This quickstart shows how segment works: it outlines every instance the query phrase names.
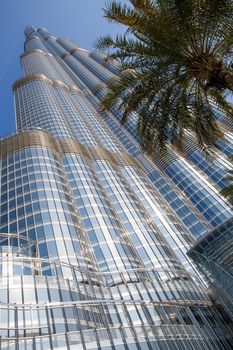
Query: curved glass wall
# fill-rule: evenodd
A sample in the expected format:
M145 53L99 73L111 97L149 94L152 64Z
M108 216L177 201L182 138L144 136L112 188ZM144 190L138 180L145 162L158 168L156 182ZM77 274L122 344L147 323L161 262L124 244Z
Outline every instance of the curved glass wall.
M196 243L188 253L191 258L196 262L201 270L209 281L213 290L215 290L216 294L223 303L228 311L233 315L233 219L231 218L209 233Z
M194 281L184 269L164 237L158 222L154 223L146 210L144 200L149 200L149 193L145 197L146 183L140 182L136 164L121 170L123 159L118 154L110 160L100 160L101 156L94 155L89 147L78 149L68 141L58 140L39 130L32 130L17 134L11 138L2 140L1 227L0 253L1 267L0 271L1 327L2 344L7 347L17 343L26 349L26 343L39 349L49 343L50 347L75 346L91 336L90 347L94 349L104 346L106 341L111 347L116 341L118 345L130 341L137 347L145 342L149 348L162 344L171 348L175 344L189 347L199 327L205 336L198 335L196 341L199 347L209 337L206 349L212 349L212 339L215 339L215 349L222 349L224 330L221 317L213 307L196 276ZM164 331L172 332L186 328L189 335L187 340L179 337L174 341L167 338ZM138 192L126 182L137 176ZM156 336L160 331L162 338Z

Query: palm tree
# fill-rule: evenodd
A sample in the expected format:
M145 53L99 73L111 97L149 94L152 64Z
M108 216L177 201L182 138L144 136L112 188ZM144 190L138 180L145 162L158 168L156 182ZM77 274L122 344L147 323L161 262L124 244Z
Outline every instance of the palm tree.
M122 64L122 74L108 85L108 91L100 105L102 110L110 109L117 105L122 111L122 123L125 123L133 112L138 112L137 129L142 141L142 146L149 152L155 149L160 151L165 150L168 143L173 143L177 148L181 147L184 137L184 133L188 131L195 134L199 146L203 149L208 150L210 143L223 136L214 116L214 105L221 109L228 117L233 118L233 109L226 99L227 94L233 91L233 69L230 61L233 45L233 0L128 0L127 5L117 1L110 1L104 10L104 16L111 22L119 23L126 26L126 31L124 35L118 35L114 38L108 35L99 38L95 44L97 49L107 51L109 58L118 59Z

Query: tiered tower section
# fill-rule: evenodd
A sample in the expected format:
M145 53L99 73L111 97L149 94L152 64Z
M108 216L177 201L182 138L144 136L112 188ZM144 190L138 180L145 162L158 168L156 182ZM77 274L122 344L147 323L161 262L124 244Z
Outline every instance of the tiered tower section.
M231 349L231 339L227 337L227 325L206 295L195 269L186 256L186 252L195 240L195 236L231 216L231 209L220 197L213 181L207 181L207 177L187 160L178 158L172 154L164 161L158 159L159 168L140 152L140 147L131 125L125 129L121 129L116 111L104 117L97 113L97 103L105 91L104 81L114 78L119 68L117 62L106 63L102 61L102 54L97 52L91 54L64 39L51 36L46 30L27 27L25 47L21 60L25 77L14 84L17 133L1 141L1 281L0 288L1 314L1 349L101 349L105 350L204 349ZM181 179L189 179L196 194L206 195L206 202L210 211L207 216L205 209L190 200L174 185L175 181L168 171L172 172L172 163ZM170 179L162 173L161 169L169 175Z

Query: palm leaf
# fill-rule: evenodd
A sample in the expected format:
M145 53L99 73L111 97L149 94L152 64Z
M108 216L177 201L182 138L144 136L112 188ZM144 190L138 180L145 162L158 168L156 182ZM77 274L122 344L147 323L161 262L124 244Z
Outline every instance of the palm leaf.
M104 15L109 21L126 25L126 31L124 35L117 35L115 39L108 35L101 38L94 44L98 50L107 50L109 57L120 60L122 64L122 73L127 70L127 75L122 74L118 80L108 86L108 90L101 104L101 110L119 107L122 112L122 123L126 123L132 115L138 114L137 128L143 148L151 153L155 149L163 151L170 142L174 143L179 149L184 141L185 132L189 131L195 134L199 146L207 153L213 142L224 136L215 119L215 107L219 108L231 119L233 115L233 109L226 99L226 93L233 90L233 72L228 60L233 48L233 4L232 0L138 0L130 0L128 4L123 4L117 1L109 1L104 11Z

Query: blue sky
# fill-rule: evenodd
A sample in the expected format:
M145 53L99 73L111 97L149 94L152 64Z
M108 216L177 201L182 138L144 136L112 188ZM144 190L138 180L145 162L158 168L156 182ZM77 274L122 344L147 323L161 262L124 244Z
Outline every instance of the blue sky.
M115 24L110 24L103 17L103 13L102 9L105 4L105 0L7 0L1 1L0 16L1 47L0 54L0 136L15 130L14 111L13 96L11 88L14 81L22 77L22 73L19 60L19 56L23 53L24 35L24 26L29 25L37 27L43 27L56 36L64 36L76 42L79 46L89 50L93 50L93 43L96 38L107 33L114 35L122 32L123 28Z

